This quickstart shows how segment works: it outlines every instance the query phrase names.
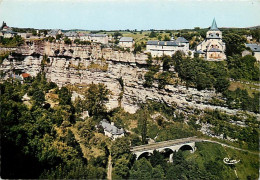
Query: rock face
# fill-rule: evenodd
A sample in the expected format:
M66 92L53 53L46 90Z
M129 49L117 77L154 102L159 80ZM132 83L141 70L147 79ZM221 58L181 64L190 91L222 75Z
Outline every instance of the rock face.
M139 108L137 104L145 102L148 100L154 100L166 103L170 105L174 105L177 109L188 112L190 107L194 108L203 109L207 108L212 109L219 109L227 112L228 113L235 114L238 110L233 110L222 107L208 105L208 100L217 94L213 91L199 91L193 88L186 89L186 87L179 85L167 85L164 90L158 90L156 82L152 88L143 88L144 79L144 75L147 71L147 62L146 64L147 55L143 54L139 54L135 55L131 53L115 51L110 48L103 48L99 45L77 46L70 46L60 43L38 42L28 43L21 47L13 50L16 54L13 61L5 60L1 66L0 70L8 73L13 65L16 69L20 69L34 76L41 70L41 64L45 64L45 69L47 79L56 83L61 87L67 84L79 84L104 83L112 93L109 101L107 104L108 109L111 109L120 106L130 113L134 113ZM48 60L42 63L44 54L48 56ZM124 86L122 88L118 80L118 79L122 78ZM8 49L0 49L0 51L8 51Z

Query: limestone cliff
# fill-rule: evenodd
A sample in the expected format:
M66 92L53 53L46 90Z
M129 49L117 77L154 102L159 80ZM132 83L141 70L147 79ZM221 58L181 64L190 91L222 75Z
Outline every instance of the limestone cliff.
M234 114L239 110L232 110L225 107L213 106L208 104L209 99L216 95L216 92L207 90L199 91L193 88L187 88L181 85L167 85L164 90L158 90L156 82L152 88L143 88L144 79L144 75L147 71L147 65L146 63L147 55L143 54L134 55L133 53L116 51L110 48L105 48L98 44L85 46L67 45L60 43L53 43L38 41L27 43L20 48L12 49L0 49L3 51L11 51L15 52L14 60L5 60L1 66L0 70L8 73L13 65L16 69L20 69L34 76L40 71L44 55L49 56L45 64L45 71L48 79L58 84L58 86L63 86L67 84L76 84L104 83L111 90L112 94L107 105L108 109L112 109L121 105L127 112L134 113L138 108L138 104L141 103L146 102L146 100L154 100L167 103L169 105L174 105L175 107L183 112L192 112L194 108L203 109L207 108L212 109L217 109L222 110L228 113ZM121 77L124 84L124 91L122 94L122 88L117 79Z

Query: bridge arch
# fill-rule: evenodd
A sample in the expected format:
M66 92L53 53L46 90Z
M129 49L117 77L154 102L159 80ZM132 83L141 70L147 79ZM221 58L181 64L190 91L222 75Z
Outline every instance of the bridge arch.
M148 157L152 155L152 152L148 151L144 151L146 152L142 152L142 153L137 155L136 158L138 160L142 158L143 157Z
M178 150L179 152L179 150L184 151L189 150L192 154L195 150L193 146L192 148L192 146L188 144L185 144L181 146Z

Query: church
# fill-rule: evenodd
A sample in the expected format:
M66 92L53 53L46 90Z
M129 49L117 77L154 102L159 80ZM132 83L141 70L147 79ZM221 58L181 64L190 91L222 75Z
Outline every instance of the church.
M218 29L215 18L214 19L210 28L206 35L206 39L202 42L196 47L196 53L199 54L200 57L203 57L208 60L225 60L226 58L225 51L226 47L224 42L222 40L222 32Z

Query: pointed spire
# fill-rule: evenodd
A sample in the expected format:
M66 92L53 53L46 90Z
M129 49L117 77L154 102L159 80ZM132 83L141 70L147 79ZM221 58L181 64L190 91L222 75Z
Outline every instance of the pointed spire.
M219 30L217 26L215 18L214 17L212 24L210 28L210 30Z

